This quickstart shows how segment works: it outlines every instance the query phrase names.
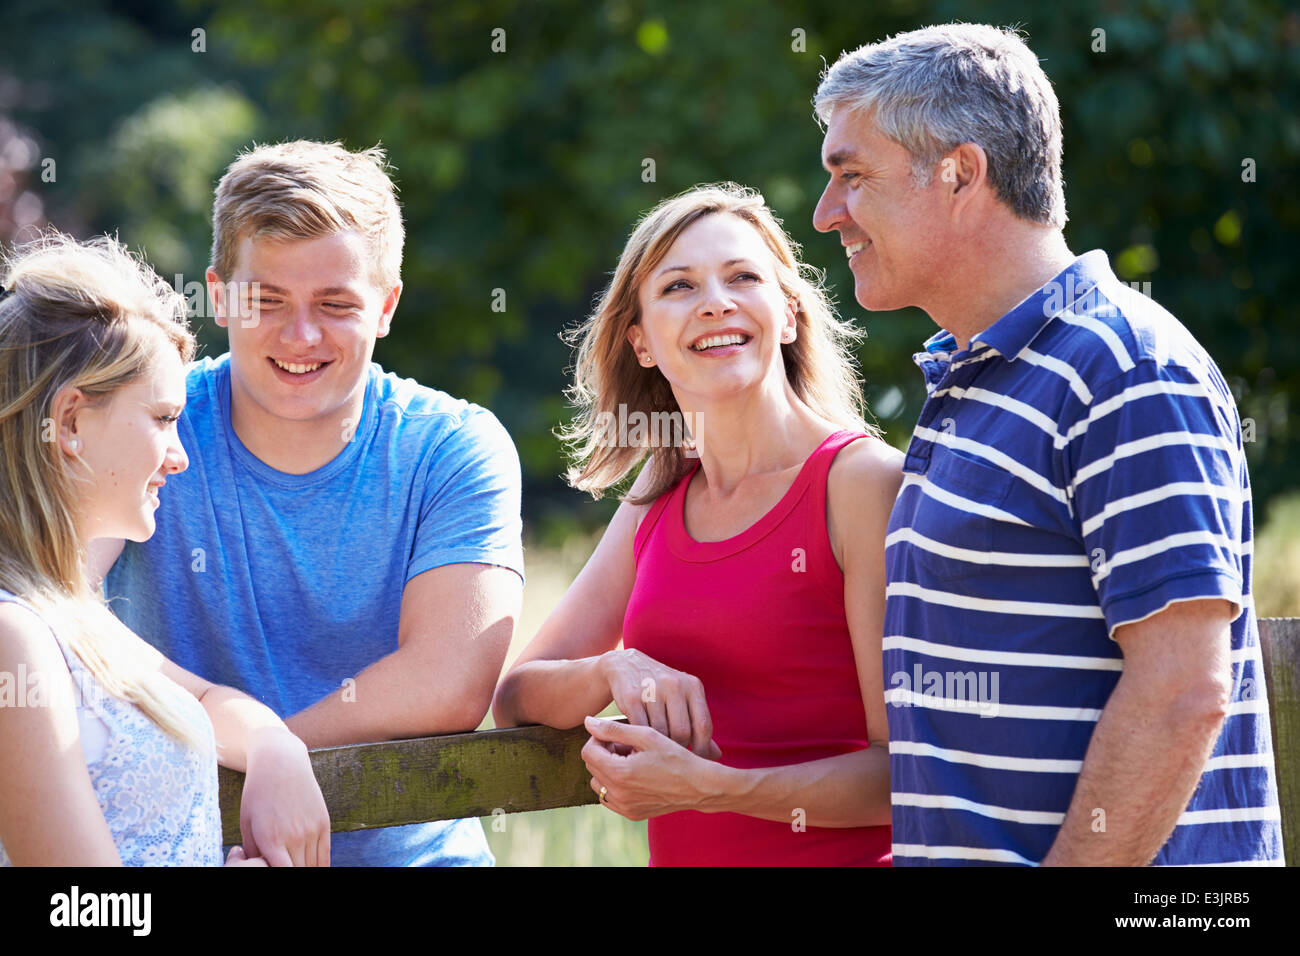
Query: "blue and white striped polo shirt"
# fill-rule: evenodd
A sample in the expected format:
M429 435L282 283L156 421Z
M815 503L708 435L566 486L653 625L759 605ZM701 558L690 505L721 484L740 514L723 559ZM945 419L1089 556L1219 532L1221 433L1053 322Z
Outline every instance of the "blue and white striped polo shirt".
M1243 609L1231 626L1233 704L1195 793L1155 864L1282 863L1281 828L1258 633L1250 598L1251 502L1239 417L1230 391L1209 356L1175 317L1114 277L1103 251L1089 252L956 353L954 336L940 331L916 357L930 393L911 441L886 543L887 585L883 660L889 719L895 865L992 863L1035 864L1047 854L1063 821L1094 727L1122 670L1122 653L1111 637L1118 626L1141 620L1180 600L1221 597Z

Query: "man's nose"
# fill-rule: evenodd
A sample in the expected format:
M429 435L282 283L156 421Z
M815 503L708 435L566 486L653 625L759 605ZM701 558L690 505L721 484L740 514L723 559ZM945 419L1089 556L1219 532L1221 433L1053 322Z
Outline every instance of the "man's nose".
M836 186L836 180L832 177L828 182L815 208L813 220L814 227L820 232L828 232L833 230L842 219L844 213L842 201Z
M321 337L319 325L312 313L309 305L305 304L295 309L286 323L282 330L281 337L284 342L301 343L310 346L320 341Z

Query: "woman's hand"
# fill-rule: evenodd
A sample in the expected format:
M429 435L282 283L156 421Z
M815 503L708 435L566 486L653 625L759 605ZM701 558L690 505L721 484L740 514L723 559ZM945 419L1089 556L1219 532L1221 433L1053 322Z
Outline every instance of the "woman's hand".
M249 857L263 857L269 866L329 866L330 819L304 743L282 726L263 728L256 733L247 755L247 773L242 796L240 820L245 850Z
M641 820L664 813L687 809L708 810L723 796L730 769L725 766L698 756L650 727L629 725L596 717L586 717L585 725L592 737L582 750L582 758L592 776L591 786L598 794L603 787L606 792L602 802L610 809L632 820Z
M607 682L614 702L627 717L631 724L650 727L701 757L716 761L722 753L712 739L713 728L702 683L694 676L668 667L636 649L608 651L600 659L601 672Z

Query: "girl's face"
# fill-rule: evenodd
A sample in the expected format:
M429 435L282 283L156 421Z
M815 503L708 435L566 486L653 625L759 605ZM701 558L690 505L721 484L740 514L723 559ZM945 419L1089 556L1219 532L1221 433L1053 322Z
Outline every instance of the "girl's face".
M677 396L691 404L728 397L757 386L784 387L785 375L780 344L792 341L797 329L794 306L779 285L774 257L756 228L735 215L714 213L701 218L684 230L639 288L640 320L629 329L628 337L642 367L648 367L647 355L668 380Z
M85 540L106 537L145 541L154 533L159 490L169 475L183 471L189 463L178 437L177 423L186 400L185 369L177 351L160 337L157 354L144 374L96 405L82 405L75 410L73 429L59 431L65 452L76 451L84 467L74 466L74 473L85 480L80 500L80 530Z

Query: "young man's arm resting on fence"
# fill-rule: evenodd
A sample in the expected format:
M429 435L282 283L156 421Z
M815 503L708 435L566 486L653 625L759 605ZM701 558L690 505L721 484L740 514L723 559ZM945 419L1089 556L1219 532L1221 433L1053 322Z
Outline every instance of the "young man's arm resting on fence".
M355 677L355 681L285 720L287 724L310 748L442 734L474 730L487 712L520 610L523 584L515 571L493 565L449 564L424 572L409 580L403 592L397 650L376 661Z
M1124 653L1124 670L1097 723L1065 820L1042 865L1148 865L1172 832L1196 788L1220 732L1231 697L1230 626L1237 610L1230 601L1205 599L1174 603L1149 618L1116 628L1114 638Z
M397 650L364 669L352 683L284 721L310 748L424 736L475 729L487 712L522 603L522 581L512 570L483 564L452 564L427 571L410 580L403 593ZM101 582L125 546L121 539L92 540L88 562L91 582Z

